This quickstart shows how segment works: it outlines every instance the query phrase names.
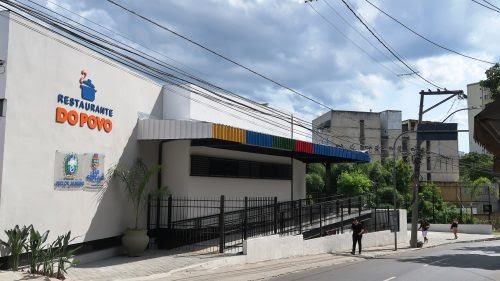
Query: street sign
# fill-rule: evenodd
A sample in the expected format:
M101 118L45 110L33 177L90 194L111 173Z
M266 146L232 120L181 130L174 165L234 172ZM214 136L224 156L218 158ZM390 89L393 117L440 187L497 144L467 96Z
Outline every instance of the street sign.
M427 122L423 122L420 124L418 124L417 131L417 140L425 141L438 140L457 140L457 123L449 123Z

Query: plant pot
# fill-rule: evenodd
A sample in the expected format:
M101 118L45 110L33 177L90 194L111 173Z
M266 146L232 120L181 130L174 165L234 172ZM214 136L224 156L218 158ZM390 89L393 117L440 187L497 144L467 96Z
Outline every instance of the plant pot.
M143 229L127 229L124 234L122 238L122 244L126 251L129 256L141 256L147 247L149 242L149 238L147 234L147 230Z

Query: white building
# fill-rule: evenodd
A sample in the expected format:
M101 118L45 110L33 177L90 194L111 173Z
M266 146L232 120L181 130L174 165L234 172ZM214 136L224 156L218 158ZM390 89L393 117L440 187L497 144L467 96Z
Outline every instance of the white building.
M493 101L491 98L491 95L488 89L485 89L480 86L478 81L477 83L467 84L467 107L469 108L468 113L469 142L469 152L475 152L483 154L488 153L488 151L477 143L473 138L474 134L474 117L483 110L485 105Z
M168 185L174 195L215 197L223 194L232 197L255 196L277 196L281 200L296 199L305 197L305 162L366 162L370 158L364 153L289 139L288 123L278 118L274 121L264 113L256 114L261 118L252 118L245 112L227 108L212 100L204 99L200 93L211 94L203 89L188 85L181 87L165 86L128 69L96 52L8 12L0 12L0 60L4 62L0 67L0 98L2 105L0 124L0 239L4 239L4 231L18 225L33 225L41 231L50 230L52 236L71 231L76 238L75 243L87 242L118 236L133 223L133 209L123 190L112 181L106 189L102 176L113 165L129 165L139 156L149 165L162 164L161 181L153 180L151 188ZM242 104L251 102L231 96ZM298 129L293 135L301 136Z

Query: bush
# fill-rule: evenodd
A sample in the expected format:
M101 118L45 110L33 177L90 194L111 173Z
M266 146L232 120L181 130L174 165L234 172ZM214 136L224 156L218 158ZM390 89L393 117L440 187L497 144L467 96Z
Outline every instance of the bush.
M49 232L48 230L42 234L31 225L20 228L17 224L13 229L5 231L8 238L7 242L0 240L0 244L7 248L11 254L11 259L10 266L13 271L17 271L19 267L19 259L24 249L28 254L29 271L33 274L39 274L60 279L64 279L64 275L69 267L76 265L79 261L72 259L74 254L79 248L70 249L69 245L72 240L70 231L64 235L60 235L50 244L46 243ZM54 273L55 264L57 267L57 274Z

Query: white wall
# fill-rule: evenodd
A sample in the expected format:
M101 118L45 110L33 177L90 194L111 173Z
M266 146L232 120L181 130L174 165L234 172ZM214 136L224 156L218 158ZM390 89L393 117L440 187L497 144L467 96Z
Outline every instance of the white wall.
M4 60L4 65L0 67L0 97L1 99L5 98L6 93L5 92L6 87L7 67L8 63L7 62L8 40L9 32L9 14L4 11L0 13L0 60ZM4 112L0 112L0 201L1 203L2 191L3 168L4 160L3 162L5 135L5 124L6 119L2 116L5 112L5 107L3 111ZM4 102L4 107L6 104Z
M200 95L195 93L200 93L211 97L215 97L215 95L194 85L184 85L185 89L170 85L165 85L162 92L165 96L164 101L164 110L163 119L195 120L223 124L262 133L291 138L291 122L267 115L275 115L275 113L265 106L258 108L265 113L255 113L242 112L232 107L229 108ZM311 132L298 126L294 126L294 139L311 141ZM235 100L242 104L255 108L256 105L245 100L237 97L220 94ZM285 113L288 119L290 113ZM247 115L252 114L258 118Z
M40 33L31 30L11 20L9 28L8 54L7 62L8 68L6 88L6 97L8 101L4 150L4 163L0 202L0 239L4 234L4 230L17 224L24 225L32 224L41 231L50 230L52 235L58 235L70 230L77 238L75 242L87 241L121 234L133 221L130 204L123 191L112 184L108 189L101 193L78 190L64 191L54 189L54 166L56 151L81 153L96 152L105 154L105 169L115 163L128 164L140 155L149 163L157 163L157 145L141 145L137 142L135 129L139 112L161 116L161 87L151 81L126 70L95 53L39 27L34 26ZM57 95L61 93L76 98L80 96L79 81L81 69L86 70L98 90L95 104L106 106L114 109L113 128L110 133L55 122L56 106L71 108L57 103ZM4 35L5 25L5 21L0 26L0 35ZM32 25L17 17L11 16L18 21Z
M189 176L190 172L190 155L201 155L219 157L233 159L258 161L275 163L290 164L290 158L284 157L250 153L228 150L196 146L191 147L188 139L168 142L163 144L163 184L168 185L171 191L174 196L211 197L216 197L223 195L229 198L249 196L258 197L272 197L277 196L279 200L289 200L291 196L291 184L289 180L246 179L234 178L210 177ZM305 198L305 164L294 159L294 199Z
M247 263L252 263L270 260L286 258L295 256L314 255L325 253L335 253L342 252L347 253L351 251L352 247L352 233L348 231L343 234L326 236L324 237L306 240L300 235L290 236L284 236L274 235L249 239L244 241L243 246L243 251ZM362 244L363 248L373 247L394 245L394 234L389 231L381 231L364 234ZM397 234L398 242L407 241L406 210L400 210L400 230Z

